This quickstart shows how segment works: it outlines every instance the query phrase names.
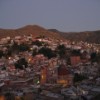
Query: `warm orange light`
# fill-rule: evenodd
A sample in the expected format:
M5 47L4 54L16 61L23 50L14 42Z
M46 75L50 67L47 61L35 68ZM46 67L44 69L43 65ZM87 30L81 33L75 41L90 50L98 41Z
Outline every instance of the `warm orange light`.
M33 50L33 48L30 48L30 50Z
M31 58L29 58L28 61L29 63L31 60Z
M42 77L41 75L42 79L44 78L43 74Z
M5 97L4 96L0 96L0 100L5 100Z

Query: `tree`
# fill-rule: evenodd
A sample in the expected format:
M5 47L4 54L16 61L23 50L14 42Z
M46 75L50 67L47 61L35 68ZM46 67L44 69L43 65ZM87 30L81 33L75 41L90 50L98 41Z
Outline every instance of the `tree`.
M72 50L71 54L72 52L72 55L76 56L80 56L81 54L80 55L80 50Z
M19 51L23 52L24 51L28 51L29 50L29 46L23 43L24 44L21 44L17 47L19 47Z
M33 49L32 55L33 57L38 54L37 49Z
M8 49L4 54L4 56L8 58L8 57L12 55L12 51L9 47Z
M4 57L4 54L2 50L0 50L0 59L3 55Z
M56 49L57 53L59 54L60 58L62 58L66 57L66 49L65 45L58 45Z
M18 60L15 64L16 69L23 69L24 67L27 68L28 64L28 63L25 58L22 58Z
M77 73L75 73L73 80L74 83L79 82L85 79L87 79L87 77Z
M19 50L18 47L19 49L18 43L17 43L14 41L13 45L11 47L12 51L15 52Z
M92 100L100 100L100 94L97 94L96 96L91 99Z
M40 36L36 37L36 39L41 39L42 38L43 39L47 36L42 35L38 35Z
M38 52L39 54L43 54L45 56L49 58L47 59L53 58L51 57L56 57L56 55L52 49L51 51L51 49L46 47L42 47Z
M14 100L14 95L12 93L8 92L5 94L5 96L6 100Z
M98 53L97 54L96 59L97 57L97 62L100 63L100 52Z
M97 61L97 56L96 52L92 52L94 53L91 53L91 61L93 62Z
M33 45L42 46L42 42L41 42L38 40L32 42Z
M24 100L24 96L20 96L22 97L19 99Z

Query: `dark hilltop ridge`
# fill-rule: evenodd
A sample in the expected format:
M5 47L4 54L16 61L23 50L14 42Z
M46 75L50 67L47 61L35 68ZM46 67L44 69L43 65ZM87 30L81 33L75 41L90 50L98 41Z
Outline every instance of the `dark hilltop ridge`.
M91 43L95 43L100 44L100 30L94 31L77 32L62 32L55 29L46 29L40 26L36 25L28 25L21 28L17 29L0 29L0 38L3 38L8 36L12 37L20 35L27 35L31 34L35 37L42 36L44 36L57 39L65 39L73 41L82 41Z
M21 28L17 29L0 29L0 38L3 38L8 36L13 37L20 35L28 35L32 34L34 38L35 37L42 36L49 37L57 39L62 39L62 36L61 38L60 34L53 32L51 32L44 28L40 26L36 25L28 25Z
M54 32L59 34L65 38L69 40L76 41L82 41L91 43L95 43L100 44L100 30L95 31L91 31L77 32L61 32L55 29L49 29L49 31Z

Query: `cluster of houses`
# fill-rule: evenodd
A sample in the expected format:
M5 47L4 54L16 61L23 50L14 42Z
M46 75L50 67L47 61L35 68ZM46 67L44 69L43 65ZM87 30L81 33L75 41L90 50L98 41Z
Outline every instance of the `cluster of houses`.
M99 48L98 48L92 44L87 43L82 41L78 43L69 41L67 40L56 40L49 38L35 38L31 35L27 36L17 36L13 38L8 37L0 39L0 51L2 51L0 55L0 93L3 95L7 93L9 93L14 94L15 98L15 100L19 100L22 96L25 100L52 100L50 99L57 100L66 100L66 98L69 100L78 100L76 99L83 100L92 100L95 96L100 95L100 66L96 61L92 62L91 61L91 57L92 53L94 54L98 54L99 52ZM45 46L44 45L40 46L39 46L32 44L33 41L38 41L43 42L49 45L46 46L52 50L56 49L58 45L64 45L66 49L66 55L69 57L61 58L58 55L49 59L45 56L42 54L36 54L34 57L32 54L34 50L34 49L38 50ZM28 45L30 50L20 51L16 52L12 50L12 46L16 43L17 43L17 45L23 44L23 43ZM88 77L84 80L80 81L76 83L73 82L76 73L83 76ZM26 61L27 63L27 68L25 64L26 63L22 63L22 69L18 68L16 68L16 63L21 59L25 59L21 61L23 62ZM12 54L7 56L2 55L3 52L5 55L9 48L12 52ZM76 51L80 51L80 55L76 52L73 55L72 51ZM27 98L32 97L29 99ZM96 55L92 56L95 57L95 56Z

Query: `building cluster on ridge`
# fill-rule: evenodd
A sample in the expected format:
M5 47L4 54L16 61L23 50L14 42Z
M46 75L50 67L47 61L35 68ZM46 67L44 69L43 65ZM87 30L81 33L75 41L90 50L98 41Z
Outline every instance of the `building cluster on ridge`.
M57 40L45 37L39 37L35 38L31 35L27 36L17 36L13 38L8 37L0 39L0 93L6 97L6 95L4 94L10 93L15 100L20 100L18 99L24 98L25 100L52 100L50 99L57 100L66 100L66 98L69 100L85 100L84 97L87 100L91 100L97 96L100 95L100 72L99 59L98 57L100 52L98 47L95 46L95 44L90 44L82 41L78 43L79 42L64 40ZM50 52L46 51L51 50ZM28 99L28 97L32 98ZM52 52L51 54L48 53ZM49 48L47 49L44 48Z

